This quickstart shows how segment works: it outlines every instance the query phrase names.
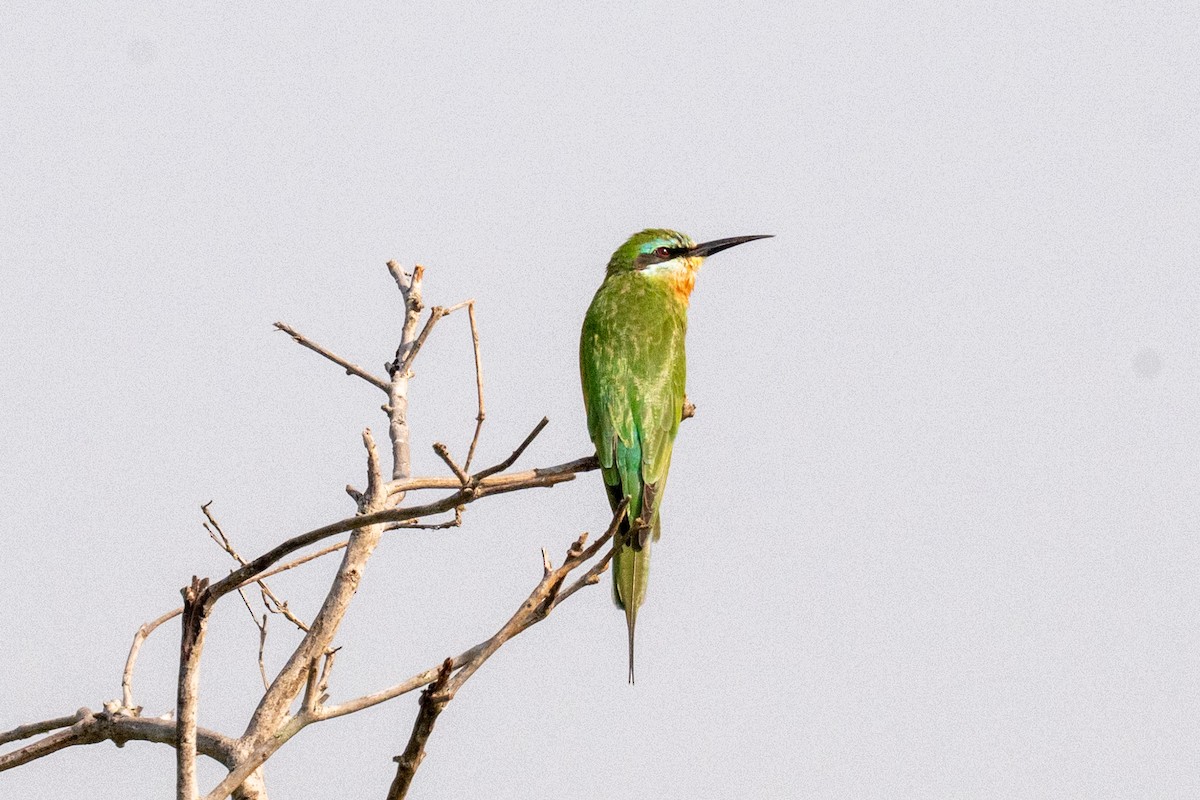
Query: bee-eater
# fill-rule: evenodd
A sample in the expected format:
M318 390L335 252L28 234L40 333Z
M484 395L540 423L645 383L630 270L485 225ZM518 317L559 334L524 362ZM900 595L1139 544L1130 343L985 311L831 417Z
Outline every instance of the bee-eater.
M769 236L742 236L695 244L687 235L664 229L648 229L633 235L611 255L605 278L585 315L580 344L580 367L589 434L595 448L612 509L628 498L627 514L616 535L612 563L615 604L625 612L628 634L630 684L634 679L634 636L637 614L646 594L651 542L660 538L660 503L685 402L687 310L696 275L704 258L727 248Z

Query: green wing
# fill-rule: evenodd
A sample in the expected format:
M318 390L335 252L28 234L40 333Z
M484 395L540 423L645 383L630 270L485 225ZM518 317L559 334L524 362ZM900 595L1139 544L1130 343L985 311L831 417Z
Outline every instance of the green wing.
M642 517L648 526L653 522L669 467L672 447L682 412L686 374L684 343L686 320L672 297L632 275L608 279L598 292L585 319L580 350L581 373L589 432L602 468L605 484L618 491L609 491L613 506L628 496L630 520Z

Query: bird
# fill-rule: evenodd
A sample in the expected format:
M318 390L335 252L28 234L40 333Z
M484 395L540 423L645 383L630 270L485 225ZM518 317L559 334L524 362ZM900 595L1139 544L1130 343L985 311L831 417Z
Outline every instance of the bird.
M612 511L627 501L626 512L614 536L612 564L614 603L624 611L628 632L628 681L634 684L634 644L637 615L646 595L651 545L661 534L660 506L667 479L673 446L685 406L687 313L698 270L705 258L728 248L771 236L753 235L720 239L697 244L687 235L669 229L650 228L631 235L611 256L604 279L585 314L580 341L580 373L589 437L594 445Z

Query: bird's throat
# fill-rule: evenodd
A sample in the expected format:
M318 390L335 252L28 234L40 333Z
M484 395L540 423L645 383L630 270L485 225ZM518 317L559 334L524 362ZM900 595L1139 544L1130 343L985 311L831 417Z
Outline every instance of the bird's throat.
M679 301L685 306L689 304L691 294L694 288L697 273L703 258L693 257L695 258L679 258L680 267L666 271L664 277Z

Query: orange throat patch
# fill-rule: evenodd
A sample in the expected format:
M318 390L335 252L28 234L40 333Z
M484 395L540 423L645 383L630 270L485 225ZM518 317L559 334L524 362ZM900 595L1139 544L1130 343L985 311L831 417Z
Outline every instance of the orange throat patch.
M694 288L697 273L703 259L698 257L681 259L684 269L670 270L667 279L671 288L684 305L689 305L690 295Z

